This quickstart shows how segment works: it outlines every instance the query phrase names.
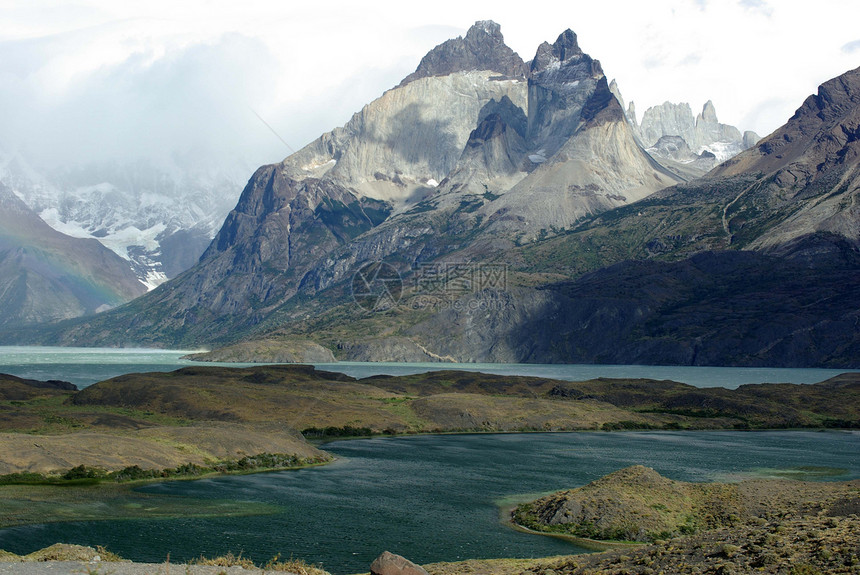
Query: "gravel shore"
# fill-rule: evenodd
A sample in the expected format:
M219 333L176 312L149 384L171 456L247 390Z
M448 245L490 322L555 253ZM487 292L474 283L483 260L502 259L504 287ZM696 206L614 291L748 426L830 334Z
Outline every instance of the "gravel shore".
M275 572L249 568L158 563L104 562L69 561L46 561L42 562L0 562L0 575L222 575L255 575ZM283 571L278 574L283 575Z

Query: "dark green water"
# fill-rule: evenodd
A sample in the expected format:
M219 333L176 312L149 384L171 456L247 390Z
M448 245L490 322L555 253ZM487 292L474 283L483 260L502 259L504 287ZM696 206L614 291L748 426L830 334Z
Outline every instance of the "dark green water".
M101 544L127 558L142 561L163 561L169 552L174 561L239 551L257 561L264 561L279 553L321 563L335 574L366 572L371 561L384 550L400 553L419 563L476 558L542 556L583 551L566 542L514 531L500 521L498 502L514 494L547 492L581 485L630 464L645 464L674 479L694 481L724 480L772 474L799 468L827 468L819 474L828 481L860 478L860 432L649 432L430 436L342 441L325 446L342 459L333 465L305 470L149 485L145 492L201 500L224 499L278 504L278 514L250 517L57 523L0 530L0 548L23 554L58 541L91 545ZM804 478L816 478L818 469L806 469Z

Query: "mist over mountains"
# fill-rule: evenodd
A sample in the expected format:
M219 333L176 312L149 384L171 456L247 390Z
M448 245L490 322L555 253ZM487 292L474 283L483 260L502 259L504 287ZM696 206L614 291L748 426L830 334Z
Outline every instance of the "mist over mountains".
M152 160L118 161L50 169L35 168L22 153L0 150L0 179L53 229L74 237L95 239L124 259L146 287L151 289L195 264L218 230L225 216L235 204L238 190L245 184L249 168L246 162L230 158L178 157L172 162L159 164Z
M23 324L46 323L99 312L122 304L146 291L132 271L121 258L95 240L73 238L57 232L44 222L4 185L0 182L0 301L0 327L4 328Z

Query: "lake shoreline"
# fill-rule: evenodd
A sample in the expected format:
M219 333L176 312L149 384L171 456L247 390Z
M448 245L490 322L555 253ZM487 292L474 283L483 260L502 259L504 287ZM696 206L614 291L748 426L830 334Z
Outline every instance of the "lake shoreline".
M159 481L121 489L102 486L4 486L4 515L29 513L41 527L4 529L0 534L0 548L9 539L12 552L63 539L66 519L87 526L71 543L99 542L137 560L156 560L166 550L224 549L225 542L211 539L229 524L243 548L266 554L274 543L259 543L290 535L291 553L317 562L335 553L336 570L343 573L364 570L386 541L402 541L402 555L415 558L504 557L557 554L571 543L548 537L527 537L498 522L498 509L493 505L492 526L479 519L481 535L464 535L475 528L475 503L492 493L499 497L534 487L535 492L592 479L594 470L612 471L621 462L650 464L677 465L675 475L689 480L689 470L715 467L719 473L738 473L736 453L751 445L758 461L777 467L830 465L856 475L855 465L837 453L856 439L856 432L838 425L858 414L857 379L845 376L820 384L752 385L738 390L699 388L668 381L596 379L582 382L452 371L359 380L306 366L256 366L248 368L193 366L171 372L128 374L76 391L6 379L0 388L0 440L9 441L0 465L39 463L49 470L83 465L119 469L134 465L159 469L242 458L247 454L321 454L320 447L337 456L336 464L292 474L256 473L243 477L208 475L200 481ZM423 525L439 525L433 532L447 541L445 551L422 550L423 542L396 539L403 529L424 529ZM171 536L166 541L139 530L119 538L129 528L156 519ZM462 492L456 508L472 519L467 527L437 505ZM318 541L331 537L348 542L348 548L320 549ZM371 440L347 437L365 428L371 431ZM794 444L795 464L785 460L784 450ZM457 476L474 485L448 485ZM319 437L312 446L299 432ZM266 531L272 520L279 526L271 535ZM780 457L762 456L779 447ZM678 445L690 452L679 460ZM738 427L760 433L740 434Z
M481 371L503 375L544 377L573 381L601 377L620 378L643 377L658 380L666 379L683 382L698 387L723 387L731 390L742 384L772 382L812 384L844 373L859 373L860 369L691 366L572 364L410 363L337 361L333 363L310 363L318 369L343 373L358 378L382 375L404 375L443 370ZM264 365L256 362L218 363L183 360L183 356L194 352L187 350L171 350L156 348L84 348L37 346L0 346L0 371L31 379L62 379L83 387L114 377L131 373L153 371L170 371L190 366L250 367Z
M505 522L508 529L532 535L542 535L571 542L592 552L529 558L468 559L424 564L430 575L451 575L467 572L476 575L592 575L609 572L637 572L643 564L657 571L676 572L680 569L693 573L752 572L781 573L785 567L801 565L810 573L848 573L860 560L851 550L860 542L860 505L855 497L860 491L860 480L837 482L805 482L785 480L750 480L737 484L675 482L661 477L651 469L635 466L606 475L586 485L546 496L532 503L550 506L557 513L554 497L583 497L581 511L586 518L617 492L641 495L647 503L662 502L652 508L663 514L674 497L674 489L694 489L708 497L719 497L720 488L730 487L734 496L747 501L740 516L732 515L688 534L668 534L666 538L642 542L624 542L588 539L562 533L533 530L512 520ZM9 572L43 575L50 573L64 575L104 567L119 575L142 575L158 569L175 566L195 575L232 574L237 567L236 573L268 573L264 566L231 554L211 562L171 562L169 558L163 563L124 561L106 549L57 544L24 557L0 552L0 573L4 573L4 565L23 567ZM680 513L703 513L692 500L681 503ZM616 519L625 522L625 504L615 501ZM502 516L511 517L509 505L499 509ZM653 520L637 512L633 514L645 522ZM526 501L525 495L507 498ZM329 575L320 570L311 575Z
M248 552L258 564L271 556L272 548L325 566L334 573L364 572L372 559L386 549L422 563L472 557L548 557L576 552L569 541L519 532L504 523L513 493L526 491L529 498L556 491L560 487L582 485L634 459L648 465L671 463L660 470L682 480L713 481L736 468L730 463L738 449L754 454L764 467L793 466L807 474L831 465L825 479L860 478L860 469L844 453L856 440L856 433L771 432L744 435L732 431L719 433L684 432L615 434L601 433L425 435L387 438L383 441L353 440L329 443L325 448L337 457L334 464L290 474L261 473L242 476L208 477L200 481L175 481L133 486L142 489L131 501L111 496L109 490L67 487L68 492L81 491L81 503L62 514L86 529L70 539L64 523L44 524L35 531L18 529L0 531L0 547L23 554L56 541L90 545L98 543L119 554L142 562L155 562L169 551L176 561L187 561L202 553ZM161 508L163 518L154 522L116 521L116 509L128 510L130 503L140 519L146 519L150 509ZM398 535L421 526L435 534L429 547L422 540ZM107 505L104 521L85 514ZM506 565L523 565L522 560L493 562L493 570ZM232 536L226 543L217 534L229 526ZM703 475L694 471L705 461L712 472ZM231 511L222 497L243 502ZM758 468L750 468L744 477L759 477ZM807 446L815 445L815 455L807 457ZM314 525L324 526L325 531L317 534ZM706 460L697 457L702 451L710 454ZM28 496L31 507L40 497ZM172 534L164 542L158 533ZM359 551L358 560L349 556ZM500 468L498 461L510 462Z

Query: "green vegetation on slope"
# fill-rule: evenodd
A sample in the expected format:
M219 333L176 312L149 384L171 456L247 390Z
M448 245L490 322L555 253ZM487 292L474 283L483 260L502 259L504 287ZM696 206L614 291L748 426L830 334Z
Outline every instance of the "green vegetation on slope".
M649 545L618 549L596 554L536 560L519 570L474 570L485 575L573 575L671 573L707 574L774 573L793 575L856 573L860 560L857 549L860 542L860 481L834 482L808 482L777 480L749 480L738 483L690 483L670 480L643 466L633 466L616 472L576 489L556 493L518 507L511 516L515 522L544 533L653 542ZM432 575L445 575L458 572L458 564L433 566Z

